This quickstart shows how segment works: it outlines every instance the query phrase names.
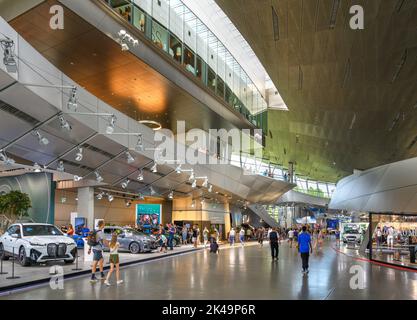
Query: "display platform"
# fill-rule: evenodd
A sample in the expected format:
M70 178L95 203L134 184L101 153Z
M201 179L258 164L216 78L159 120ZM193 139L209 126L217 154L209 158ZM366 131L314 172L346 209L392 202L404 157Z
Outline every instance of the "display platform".
M50 262L46 264L23 267L15 261L14 266L14 276L19 278L9 279L12 275L12 261L3 261L3 272L7 272L7 274L0 274L0 294L5 292L43 283L49 282L52 277L57 274L61 275L65 278L75 277L81 275L90 273L91 261L84 261L84 253L82 249L79 250L78 266L75 261L73 264L66 264L62 261ZM158 250L148 253L133 254L120 252L120 264L122 267L138 263L165 258L171 256L204 249L204 247L195 248L191 245L177 247L172 251L170 250L166 253L160 253ZM104 252L104 268L109 269L109 253ZM58 269L53 267L58 265ZM80 270L73 270L78 268Z

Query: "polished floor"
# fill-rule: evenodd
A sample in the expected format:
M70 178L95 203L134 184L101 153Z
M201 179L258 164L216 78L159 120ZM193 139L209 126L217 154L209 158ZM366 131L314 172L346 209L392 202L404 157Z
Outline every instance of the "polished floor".
M1 297L0 299L139 299L301 299L417 299L417 273L397 270L360 261L334 251L329 241L322 251L311 257L309 275L301 274L301 260L295 248L289 248L288 244L282 244L280 248L280 259L276 262L271 261L267 244L262 248L255 246L223 248L217 256L204 250L129 267L122 269L122 276L125 281L123 285L107 287L102 283L90 284L87 276L65 281L63 290L52 290L48 285ZM355 289L355 275L349 272L363 269L363 289Z

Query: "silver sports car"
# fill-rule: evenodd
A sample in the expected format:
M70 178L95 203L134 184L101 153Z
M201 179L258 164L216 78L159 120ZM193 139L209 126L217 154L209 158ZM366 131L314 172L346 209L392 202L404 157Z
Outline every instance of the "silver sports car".
M120 244L120 250L124 250L129 251L134 254L142 252L148 252L153 250L157 248L156 240L154 236L143 233L133 229L115 226L109 226L102 229L106 240L110 241L113 233L115 232L118 233L118 241Z

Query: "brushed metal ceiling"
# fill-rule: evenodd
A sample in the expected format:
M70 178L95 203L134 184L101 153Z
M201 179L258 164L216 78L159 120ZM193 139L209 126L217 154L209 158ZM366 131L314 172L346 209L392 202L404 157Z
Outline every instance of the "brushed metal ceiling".
M353 169L365 169L408 158L417 156L417 134L416 130L417 112L417 2L409 0L341 0L339 8L335 0L216 0L249 43L271 77L287 105L290 111L269 111L268 122L270 130L266 144L271 160L285 165L290 161L296 162L296 172L318 180L335 181L352 173ZM349 26L349 8L355 4L363 5L365 15L365 30L352 31ZM335 26L331 27L332 10L337 8ZM274 27L273 9L277 13L278 20Z

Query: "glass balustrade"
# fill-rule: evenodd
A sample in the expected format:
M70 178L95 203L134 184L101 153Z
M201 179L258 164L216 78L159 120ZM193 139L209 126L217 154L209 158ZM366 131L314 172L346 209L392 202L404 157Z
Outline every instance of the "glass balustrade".
M198 18L179 0L101 0L106 3L116 12L139 30L169 57L202 82L210 90L242 115L255 126L263 130L264 136L267 132L267 104L263 96L233 56L227 49L199 18Z

